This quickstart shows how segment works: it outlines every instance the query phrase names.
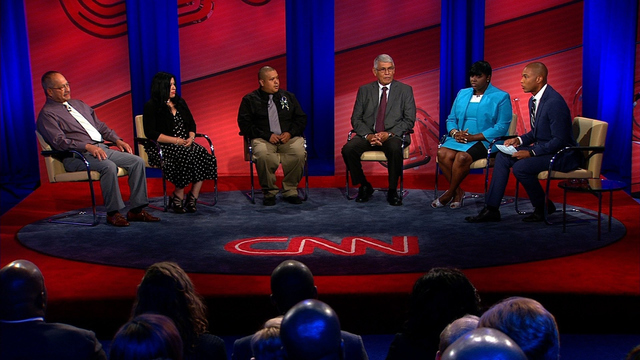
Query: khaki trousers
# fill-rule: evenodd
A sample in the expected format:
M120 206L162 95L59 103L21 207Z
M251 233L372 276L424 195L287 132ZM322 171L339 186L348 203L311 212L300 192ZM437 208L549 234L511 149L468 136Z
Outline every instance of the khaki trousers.
M304 146L304 138L300 137L293 137L287 143L275 145L261 138L256 138L251 140L253 151L253 159L255 163L260 185L265 197L273 197L280 191L276 184L276 178L275 173L281 162L284 175L282 184L283 188L283 196L287 197L298 195L297 187L303 175L306 154Z

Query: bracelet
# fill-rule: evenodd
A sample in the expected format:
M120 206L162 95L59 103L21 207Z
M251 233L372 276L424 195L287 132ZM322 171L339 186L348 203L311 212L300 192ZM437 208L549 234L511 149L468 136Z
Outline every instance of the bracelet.
M460 131L456 129L454 129L450 132L450 136L453 137Z
M533 156L534 158L535 154L533 150L529 150L529 153L532 158Z
M177 146L179 142L179 138L177 138L175 143Z

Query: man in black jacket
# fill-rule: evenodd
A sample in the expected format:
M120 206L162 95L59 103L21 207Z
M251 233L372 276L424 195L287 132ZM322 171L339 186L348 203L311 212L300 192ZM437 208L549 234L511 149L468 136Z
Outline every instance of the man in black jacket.
M294 94L280 88L279 78L276 70L268 66L261 68L258 74L260 88L244 96L241 103L238 114L238 123L241 134L250 139L259 180L264 196L263 204L267 206L275 205L275 198L279 190L275 183L276 179L275 172L281 162L284 173L283 188L283 197L285 201L294 204L301 204L297 188L303 175L305 158L304 140L302 136L306 125L306 115L301 108Z

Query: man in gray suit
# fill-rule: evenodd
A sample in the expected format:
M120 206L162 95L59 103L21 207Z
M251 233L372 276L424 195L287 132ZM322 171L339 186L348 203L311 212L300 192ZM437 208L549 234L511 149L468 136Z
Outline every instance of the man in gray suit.
M352 126L357 135L345 144L342 149L342 155L348 169L351 173L353 186L360 185L356 202L367 202L373 193L372 185L367 181L362 168L360 157L363 152L374 150L383 151L388 159L388 170L389 190L387 194L387 201L394 206L402 205L402 199L398 196L397 189L398 180L401 173L403 164L402 147L402 135L413 128L416 117L416 107L412 87L394 80L395 66L393 59L388 54L381 54L374 59L373 75L377 77L377 81L361 86L358 91L351 119Z

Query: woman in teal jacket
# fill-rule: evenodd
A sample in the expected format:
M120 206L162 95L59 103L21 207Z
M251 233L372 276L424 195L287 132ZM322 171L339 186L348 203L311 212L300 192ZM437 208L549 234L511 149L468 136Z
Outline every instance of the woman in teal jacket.
M469 72L471 87L460 90L454 101L451 112L446 121L448 136L438 149L438 162L443 174L450 184L450 188L438 198L431 203L432 208L439 208L448 205L452 209L457 209L463 206L464 192L459 186L469 173L471 163L487 156L487 149L491 141L497 137L506 135L512 118L512 108L509 94L491 85L492 68L487 61L478 61L472 65Z

